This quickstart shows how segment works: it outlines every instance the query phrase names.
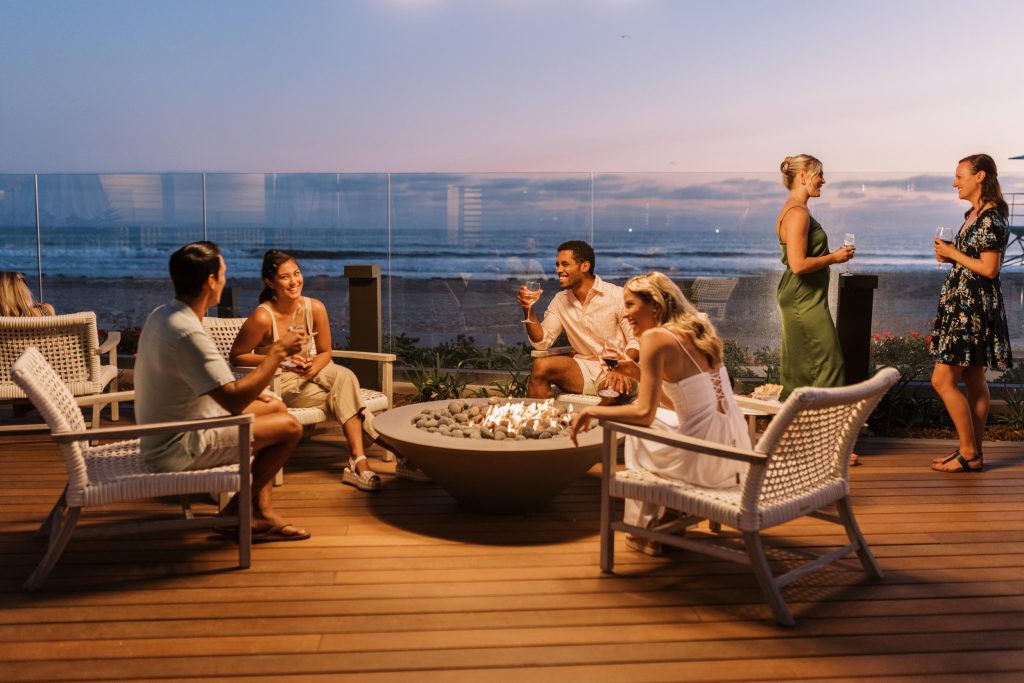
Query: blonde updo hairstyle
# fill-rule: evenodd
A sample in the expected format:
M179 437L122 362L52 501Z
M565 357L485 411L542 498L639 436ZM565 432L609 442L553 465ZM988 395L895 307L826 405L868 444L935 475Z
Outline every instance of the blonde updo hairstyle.
M662 272L650 272L632 278L625 284L624 288L651 306L657 325L677 334L687 337L698 350L704 354L712 367L717 368L723 362L723 345L714 327L683 294L677 285Z
M798 175L802 172L806 173L806 177L811 178L821 173L823 166L820 160L810 155L804 154L793 156L787 156L780 165L780 170L782 174L782 180L783 184L786 189L792 189Z

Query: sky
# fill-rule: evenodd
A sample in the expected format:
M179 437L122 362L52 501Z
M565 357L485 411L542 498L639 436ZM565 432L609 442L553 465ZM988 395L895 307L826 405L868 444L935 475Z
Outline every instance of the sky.
M0 61L4 72L0 107L0 173L222 171L251 172L774 172L786 154L812 153L834 172L951 172L959 157L978 152L990 153L1004 172L1023 172L1024 162L1006 159L1024 153L1024 54L1020 50L1024 3L1015 0L859 0L854 2L637 0L276 0L0 0Z

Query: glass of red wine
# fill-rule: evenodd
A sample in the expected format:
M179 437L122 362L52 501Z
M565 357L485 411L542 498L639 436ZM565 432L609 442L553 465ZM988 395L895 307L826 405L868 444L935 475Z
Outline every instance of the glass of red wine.
M618 366L622 351L616 341L607 341L603 347L601 359L606 371L600 377L599 383L605 381L614 369ZM605 387L598 391L598 395L607 398L617 398L621 393L609 387Z

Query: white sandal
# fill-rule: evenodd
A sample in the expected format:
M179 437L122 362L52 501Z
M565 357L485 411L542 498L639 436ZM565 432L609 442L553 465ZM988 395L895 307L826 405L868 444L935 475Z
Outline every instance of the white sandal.
M368 468L362 472L357 471L357 466L360 461L367 461L366 455L362 455L355 458L350 458L348 466L344 468L342 479L343 483L351 485L362 491L374 491L379 490L382 484L381 478L374 472Z
M431 477L420 469L410 464L404 457L398 457L396 465L396 476L400 478L423 483L427 483L432 481Z

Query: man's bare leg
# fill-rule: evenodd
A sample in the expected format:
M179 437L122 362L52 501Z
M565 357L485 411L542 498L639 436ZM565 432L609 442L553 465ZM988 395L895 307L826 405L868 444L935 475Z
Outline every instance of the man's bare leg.
M289 413L281 401L274 399L270 401L258 400L247 406L245 412L252 413L255 417L252 427L253 435L253 447L252 476L254 532L264 531L283 522L273 511L271 499L272 484L277 471L283 467L294 450L302 435L302 427ZM223 514L233 514L238 504L233 498L224 509Z
M527 396L531 398L552 398L550 384L554 384L564 391L570 393L582 393L584 388L583 376L578 365L570 356L549 356L534 359L527 392Z

